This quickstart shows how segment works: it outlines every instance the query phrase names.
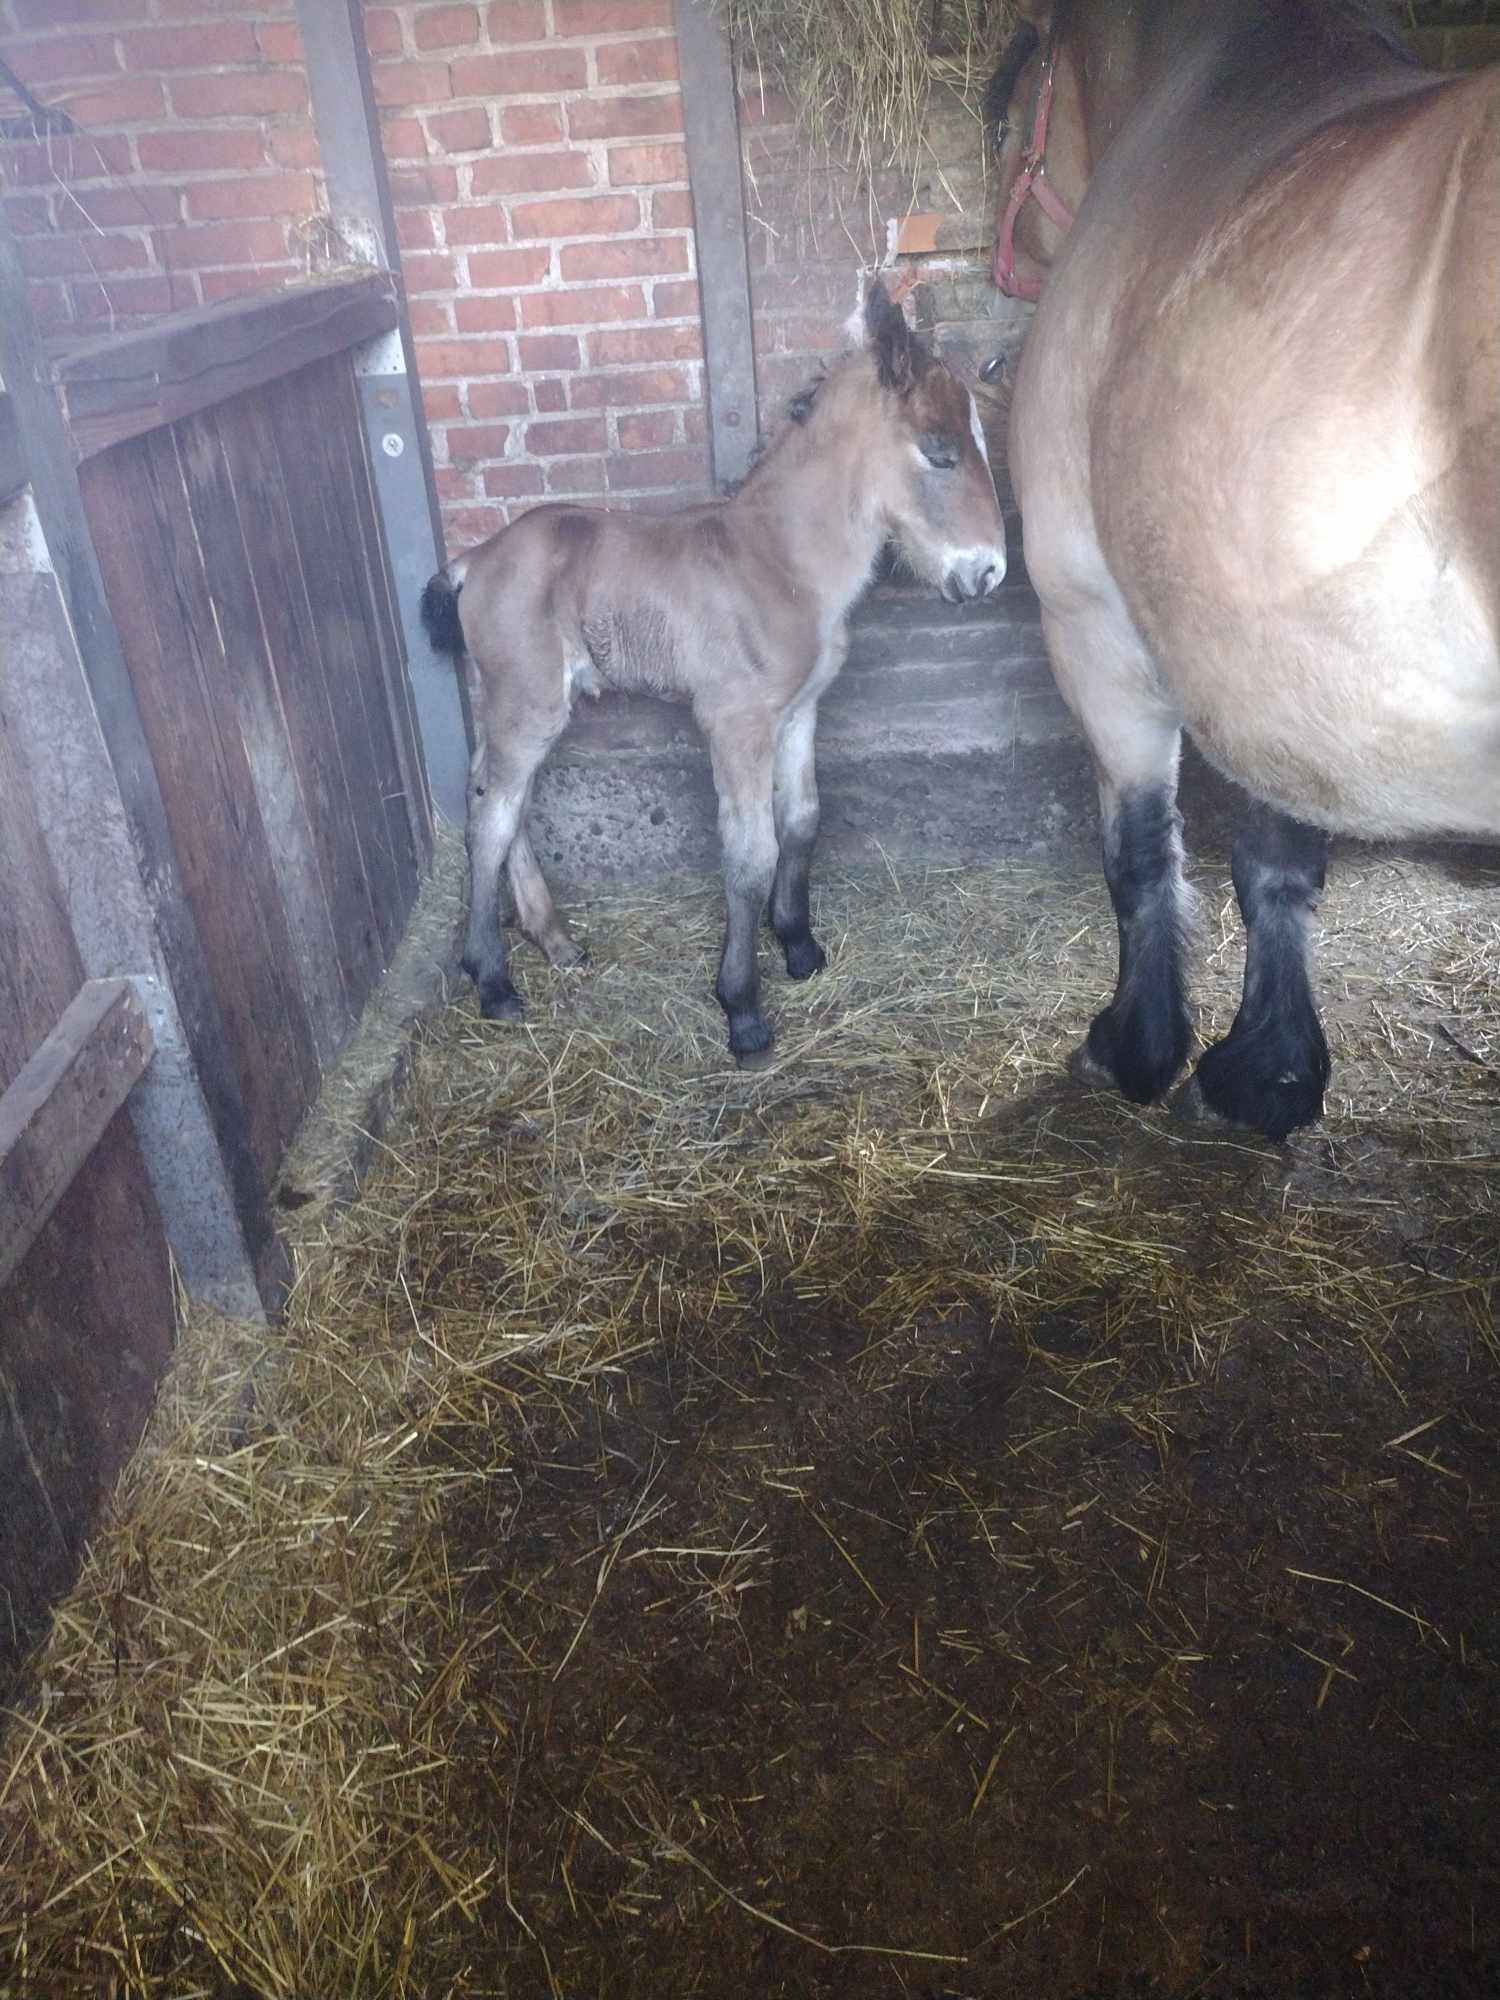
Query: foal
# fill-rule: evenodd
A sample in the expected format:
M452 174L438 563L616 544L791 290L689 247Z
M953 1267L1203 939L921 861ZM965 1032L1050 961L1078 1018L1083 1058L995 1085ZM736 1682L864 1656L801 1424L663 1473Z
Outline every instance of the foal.
M862 344L796 405L794 422L733 498L654 518L561 504L538 506L430 580L422 597L423 620L435 648L464 659L476 735L468 810L471 893L464 967L475 982L485 1018L520 1017L497 906L500 872L507 869L520 927L558 968L583 959L556 911L523 823L537 769L566 726L576 695L617 687L689 702L708 743L718 802L728 919L716 988L736 1059L760 1056L774 1039L760 1007L755 933L766 904L791 978L806 979L826 963L809 925L809 867L819 816L813 757L817 702L845 662L847 617L891 538L911 568L956 603L994 590L1006 572L1004 529L974 401L877 283L866 297Z

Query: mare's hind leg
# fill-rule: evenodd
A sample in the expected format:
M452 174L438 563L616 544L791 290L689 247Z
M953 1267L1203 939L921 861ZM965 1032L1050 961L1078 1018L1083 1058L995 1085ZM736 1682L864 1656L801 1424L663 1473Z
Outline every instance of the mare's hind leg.
M1184 1095L1184 1109L1204 1108L1236 1124L1255 1129L1276 1140L1320 1117L1330 1070L1329 1055L1306 970L1307 935L1325 879L1329 836L1268 807L1257 806L1233 853L1233 881L1246 932L1246 961L1241 1004L1229 1035L1206 1050Z
M719 825L727 906L725 936L715 991L728 1022L730 1051L739 1060L751 1059L768 1051L774 1036L760 1009L757 957L757 930L773 886L777 862L777 845L773 804L773 726L759 718L747 724L743 715L704 719L719 804Z
M1048 649L1059 688L1082 725L1093 753L1101 801L1104 868L1119 931L1119 967L1115 997L1095 1018L1073 1062L1074 1074L1089 1082L1111 1080L1133 1102L1150 1102L1166 1092L1186 1061L1192 1030L1186 995L1185 948L1189 903L1182 868L1181 822L1175 805L1181 726L1157 691L1152 665L1121 610L1097 603L1086 612L1047 621Z
M770 905L772 927L784 953L787 972L794 979L805 980L826 966L826 955L810 928L809 873L819 822L819 803L815 772L816 703L810 701L783 716L774 754L774 822L778 853Z
M587 963L587 953L571 936L554 903L523 821L531 799L529 787L520 825L513 838L508 857L507 869L519 926L527 937L541 949L554 969L567 969Z
M466 830L470 869L470 898L463 968L477 987L481 1013L486 1019L511 1020L521 1018L524 1006L509 976L507 947L499 909L499 882L519 833L532 779L556 736L488 731L483 762L470 789Z

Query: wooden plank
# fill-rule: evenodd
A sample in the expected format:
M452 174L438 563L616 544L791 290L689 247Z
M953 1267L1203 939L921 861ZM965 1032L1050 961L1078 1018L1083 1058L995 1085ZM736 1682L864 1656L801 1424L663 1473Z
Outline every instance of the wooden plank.
M346 768L340 713L327 684L308 569L320 568L311 550L305 567L280 463L277 426L268 394L240 399L220 412L219 428L271 668L318 853L320 875L325 885L335 948L351 1010L357 1011L379 980L385 963L379 920L365 860L358 792Z
M419 868L402 794L402 779L387 705L370 672L370 618L350 533L348 484L343 452L331 434L341 404L336 381L328 380L335 363L324 363L276 384L273 394L278 450L303 565L315 562L308 579L327 691L336 712L386 964L390 961L418 887Z
M205 1190L226 1185L233 1212L220 1211L221 1236L241 1240L264 1301L273 1306L289 1276L289 1260L272 1223L267 1190L247 1142L245 1105L235 1075L201 939L184 894L162 795L104 586L55 389L48 383L17 247L0 203L0 373L8 387L30 473L33 499L93 711L88 721L107 747L111 781L128 830L129 860L149 901L154 937L142 939L143 967L168 979L192 1061L195 1104L182 1107L173 1135L180 1159L196 1158L194 1181ZM197 1229L193 1215L184 1212L170 1226ZM95 963L96 972L119 969Z
M399 322L395 280L387 273L369 272L313 281L248 300L232 300L168 316L139 331L102 337L74 347L54 360L51 374L60 387L74 455L82 459L390 330Z
M180 865L183 894L199 932L241 1101L250 1149L263 1185L270 1186L286 1145L317 1086L318 1068L309 1025L291 968L292 953L267 842L246 763L245 750L224 685L229 670L209 600L172 432L160 430L92 460L83 469L88 506L116 620L124 642Z
M132 986L125 980L87 981L0 1099L0 1287L11 1277L155 1053L150 1027Z
M713 479L722 488L743 476L749 467L759 438L759 422L737 105L728 27L723 10L711 0L674 0L705 353L705 369Z
M29 482L29 473L21 443L18 421L10 397L0 389L0 506L16 496Z

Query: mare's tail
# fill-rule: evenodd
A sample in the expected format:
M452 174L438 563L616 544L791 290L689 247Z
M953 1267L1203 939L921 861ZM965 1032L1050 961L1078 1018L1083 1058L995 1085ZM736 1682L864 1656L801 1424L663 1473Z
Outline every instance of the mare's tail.
M459 610L459 597L462 586L462 576L455 583L451 568L438 571L424 587L420 603L421 621L433 648L457 661L465 652L465 642Z

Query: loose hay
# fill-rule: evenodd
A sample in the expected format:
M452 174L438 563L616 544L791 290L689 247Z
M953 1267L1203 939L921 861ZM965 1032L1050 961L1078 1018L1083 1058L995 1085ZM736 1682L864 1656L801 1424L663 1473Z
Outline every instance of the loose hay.
M414 1058L406 1113L356 1204L306 1233L286 1328L270 1340L201 1320L0 1759L0 1991L32 1995L784 1995L1147 1993L1291 1994L1310 1968L1360 1966L1361 1992L1489 1992L1496 1923L1495 1750L1495 1046L1500 897L1493 877L1355 860L1330 899L1322 972L1341 1090L1328 1131L1277 1150L1206 1140L1056 1077L1109 978L1113 930L1096 880L1013 867L832 885L821 898L831 972L805 988L772 982L781 1058L761 1076L729 1068L710 987L719 895L707 884L594 912L592 977L561 980L524 957L530 1025L496 1032L463 1003L430 1022ZM1226 884L1210 880L1206 984L1211 1017L1227 1020L1237 959Z

